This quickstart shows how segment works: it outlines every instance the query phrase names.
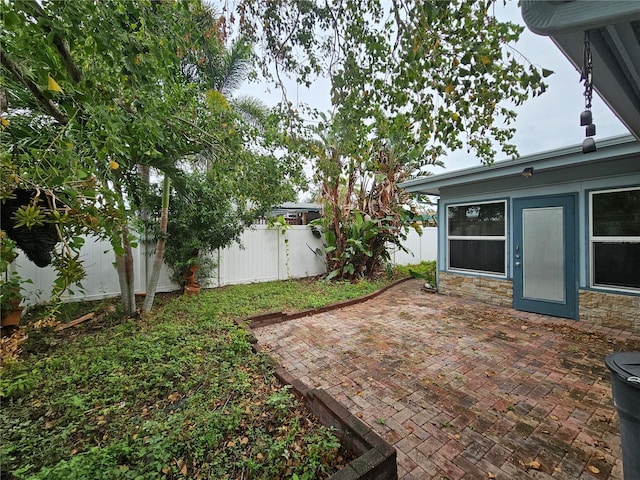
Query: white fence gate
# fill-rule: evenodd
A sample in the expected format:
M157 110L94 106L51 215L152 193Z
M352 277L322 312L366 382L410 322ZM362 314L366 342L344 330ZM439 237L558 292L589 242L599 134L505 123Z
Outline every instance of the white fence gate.
M217 265L209 278L200 280L206 288L235 284L261 282L318 275L326 272L325 261L314 253L315 249L322 246L322 240L313 236L310 226L290 226L283 235L279 229L271 229L264 225L256 225L241 236L241 245L236 244L216 252L214 259ZM83 289L75 288L66 298L70 300L94 300L119 295L120 291L112 250L109 242L87 238L81 253L87 275L82 283ZM49 299L55 274L52 267L38 268L21 253L12 266L24 279L31 279L33 283L25 284L26 296L24 303L28 305L45 302ZM412 230L404 246L411 252L391 251L393 264L402 265L435 260L437 251L437 229L433 227L424 228L422 237ZM134 251L135 288L137 293L145 293L147 277L151 274L153 258L153 245L145 251L143 245L139 245ZM158 292L178 290L179 286L172 282L165 265L160 276Z

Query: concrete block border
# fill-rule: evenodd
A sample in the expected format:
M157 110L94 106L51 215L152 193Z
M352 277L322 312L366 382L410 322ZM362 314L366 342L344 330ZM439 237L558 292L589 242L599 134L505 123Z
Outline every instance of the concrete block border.
M397 480L397 454L395 449L356 416L352 414L342 405L324 390L311 388L289 373L281 366L276 365L275 376L283 383L291 386L295 394L303 400L323 425L334 428L337 435L345 446L358 456L342 469L330 476L328 480ZM336 303L315 309L311 309L293 313L273 312L253 316L235 322L248 332L255 353L263 351L251 329L341 308L371 299L390 288L411 278L403 278L363 297Z

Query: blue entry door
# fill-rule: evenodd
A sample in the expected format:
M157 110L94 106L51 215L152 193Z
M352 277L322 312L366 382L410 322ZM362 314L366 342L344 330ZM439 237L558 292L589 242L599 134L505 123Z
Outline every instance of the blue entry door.
M575 201L574 195L514 199L513 217L514 221L513 265L514 309L573 319L577 318L578 289L576 279L577 260Z

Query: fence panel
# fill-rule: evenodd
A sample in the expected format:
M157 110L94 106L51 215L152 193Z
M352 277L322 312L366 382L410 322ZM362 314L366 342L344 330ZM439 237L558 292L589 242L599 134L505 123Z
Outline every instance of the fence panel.
M279 245L278 232L274 230L269 230L266 226L258 225L252 229L244 232L241 238L241 245L235 244L220 251L217 282L213 283L217 286L233 284L272 281L278 279Z
M241 246L233 245L214 254L214 259L218 265L208 279L200 279L203 286L210 287L320 275L326 271L325 261L314 253L316 248L322 248L322 240L313 236L310 226L289 226L283 235L279 229L271 229L264 225L256 225L241 236ZM117 272L114 266L114 256L109 242L89 237L81 251L87 274L82 283L84 290L74 289L74 293L66 296L67 300L95 300L120 294ZM11 268L18 271L23 278L32 280L33 284L25 284L27 296L23 304L30 305L45 302L50 296L55 273L52 267L38 268L21 253ZM411 231L405 244L410 253L395 251L391 253L393 263L400 265L435 260L437 248L437 227L427 227L421 236ZM151 272L153 260L153 245L141 245L134 250L135 289L137 293L145 293L147 279ZM158 292L175 291L179 286L171 281L168 268L164 265L160 276Z
M83 290L73 286L73 294L64 295L65 300L95 300L116 295L120 293L118 278L114 263L114 256L111 245L108 241L102 240L95 237L86 237L85 243L80 252L80 257L85 265L86 277L82 282ZM31 279L33 283L24 283L25 297L24 304L29 305L46 302L50 298L53 284L56 277L55 270L51 267L40 268L27 259L25 255L21 253L12 266L24 279ZM144 268L139 246L133 250L135 285L136 292L145 292L144 275Z
M326 266L323 259L314 253L317 247L323 249L323 243L321 239L314 236L309 226L293 225L286 230L285 236L279 234L280 246L280 253L284 252L284 257L279 264L279 279L307 277L322 274L326 272Z
M424 261L429 261L436 260L437 252L437 227L424 227L421 236L415 230L411 229L408 234L407 239L403 242L403 246L409 251L405 252L396 248L393 249L391 257L393 264L400 265L415 264Z

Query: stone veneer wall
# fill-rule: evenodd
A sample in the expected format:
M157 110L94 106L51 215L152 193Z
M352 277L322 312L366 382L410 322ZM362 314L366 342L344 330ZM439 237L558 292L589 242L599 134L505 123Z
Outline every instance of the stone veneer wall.
M507 307L512 307L513 303L513 287L511 281L483 276L464 275L440 271L438 282L438 291L443 294L475 299L484 302Z
M640 296L628 295L597 291L585 290L579 290L579 319L586 323L640 333ZM482 276L464 275L440 271L439 276L438 291L443 294L473 299L487 303L509 307L513 307L513 290L512 281Z
M580 320L589 323L614 328L633 331L640 333L640 296L626 295L598 291L584 290L579 290L579 316Z

